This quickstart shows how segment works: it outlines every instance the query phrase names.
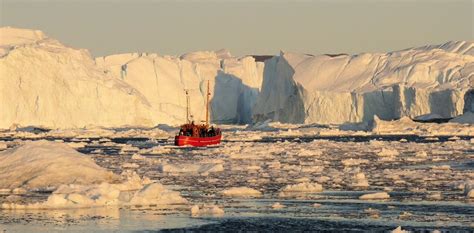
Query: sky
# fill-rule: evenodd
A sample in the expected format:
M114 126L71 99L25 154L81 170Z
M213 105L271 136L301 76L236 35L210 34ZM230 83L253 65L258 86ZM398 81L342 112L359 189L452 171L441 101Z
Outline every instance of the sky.
M36 0L0 0L0 25L41 30L50 36L71 47L88 49L95 56L132 52L145 52L172 55L179 55L190 51L228 49L233 54L239 56L252 54L271 55L278 54L280 50L312 54L337 53L385 52L430 44L438 44L453 40L474 40L474 0L332 0L307 0L303 1L277 0L188 0Z

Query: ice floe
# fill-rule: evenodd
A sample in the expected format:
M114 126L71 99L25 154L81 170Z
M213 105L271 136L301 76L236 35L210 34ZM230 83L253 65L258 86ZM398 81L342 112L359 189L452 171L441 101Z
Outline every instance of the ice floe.
M105 182L118 181L118 176L97 165L89 156L80 153L63 143L52 142L43 140L39 141L25 142L22 146L4 151L0 153L0 188L9 188L44 189L53 190L63 184L80 184L84 185Z

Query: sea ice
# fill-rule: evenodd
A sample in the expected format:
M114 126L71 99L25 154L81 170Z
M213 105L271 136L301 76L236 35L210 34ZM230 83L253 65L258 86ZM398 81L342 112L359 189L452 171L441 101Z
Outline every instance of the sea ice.
M226 189L220 192L223 196L232 197L258 197L262 196L262 193L259 191L252 188L246 187L234 187L232 188Z
M286 207L286 206L278 202L276 202L270 206L274 209L281 209L285 207Z
M307 193L313 193L322 192L323 190L322 184L305 182L304 183L300 183L292 185L288 185L284 187L280 190L279 196L282 197L291 196L296 194Z
M403 230L402 230L401 226L398 226L398 227L391 231L391 233L409 233L409 231Z
M391 149L382 148L382 150L376 154L381 157L387 157L398 156L399 154L399 152L397 150Z
M190 208L191 213L191 216L196 217L205 215L209 215L217 217L222 216L223 216L225 212L224 211L223 209L216 205L195 205Z
M85 185L117 181L119 177L111 172L95 164L94 160L87 156L76 151L64 143L53 142L43 140L37 141L26 142L19 147L0 152L0 188L9 188L11 189L20 187L28 189L54 189L63 184L81 184Z
M363 200L367 200L384 199L389 199L390 197L388 193L384 192L376 192L378 193L373 193L361 195L359 198L359 199Z
M220 172L224 171L224 166L220 163L185 163L177 164L165 163L160 165L159 165L158 169L162 172L166 173L177 174L185 174L190 173L201 174L205 175L212 172Z

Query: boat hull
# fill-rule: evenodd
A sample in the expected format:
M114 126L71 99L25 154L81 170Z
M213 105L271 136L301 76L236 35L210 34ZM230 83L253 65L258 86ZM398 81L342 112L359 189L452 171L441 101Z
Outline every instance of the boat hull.
M184 146L188 145L198 147L220 144L221 139L222 135L219 135L211 137L195 137L179 135L180 136L175 136L175 145L178 146Z

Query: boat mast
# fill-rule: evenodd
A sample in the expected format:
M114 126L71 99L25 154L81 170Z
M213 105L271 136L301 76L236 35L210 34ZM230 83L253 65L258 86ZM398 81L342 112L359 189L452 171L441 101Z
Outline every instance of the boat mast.
M187 89L185 89L186 99L186 119L188 124L190 124L189 113L190 112L189 107L190 101L189 94Z
M209 80L207 80L207 94L206 109L206 126L210 125L209 124L209 98L210 94L209 89Z

